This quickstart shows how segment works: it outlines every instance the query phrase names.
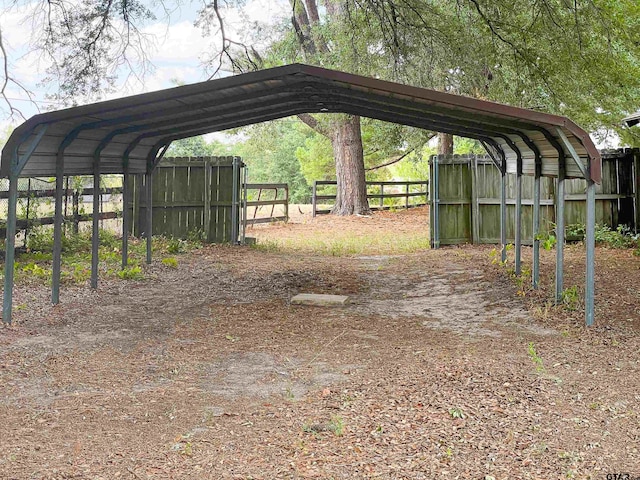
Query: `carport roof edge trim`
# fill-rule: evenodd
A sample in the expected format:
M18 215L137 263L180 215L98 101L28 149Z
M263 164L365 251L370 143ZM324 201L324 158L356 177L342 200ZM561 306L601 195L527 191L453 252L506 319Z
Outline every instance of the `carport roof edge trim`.
M35 115L14 130L2 151L0 174L5 177L10 176L14 152L25 153L25 143L39 133L39 126L69 123L68 130L44 134L45 139L49 134L53 140L64 136L79 126L107 120L118 122L118 111L128 110L117 127L126 127L127 116L137 109L141 115L147 106L154 106L155 110L147 115L156 119L167 118L162 116L162 106L172 104L183 99L197 100L198 96L219 92L225 89L248 87L261 87L255 92L259 95L269 91L268 81L283 81L303 75L312 81L324 83L330 90L323 95L331 95L330 87L353 88L362 89L367 95L388 98L390 108L394 107L394 95L409 98L425 110L429 107L438 108L439 115L450 116L452 122L460 121L460 114L476 115L495 122L487 131L487 137L494 137L496 129L504 128L506 134L519 130L526 134L523 124L531 126L531 130L550 128L552 135L556 127L562 128L567 136L580 146L588 160L591 180L600 183L601 167L600 154L586 132L568 118L556 115L448 93L302 64L293 64L182 86L74 107ZM273 98L274 106L279 107L278 102L282 102L282 109L286 109L285 100ZM147 131L142 124L140 133L154 134L152 126ZM86 168L92 168L93 160L91 155L87 162ZM211 131L219 131L212 118ZM464 136L464 126L459 125L460 136ZM70 169L65 169L65 174L78 174ZM177 126L188 132L189 125ZM37 144L33 152L37 156L39 152ZM51 152L43 152L43 156L51 156ZM43 175L51 171L43 168ZM483 125L479 120L478 128L482 129ZM309 107L310 114L316 111ZM156 138L163 137L160 132ZM248 91L247 98L253 93ZM400 114L398 123L402 123Z

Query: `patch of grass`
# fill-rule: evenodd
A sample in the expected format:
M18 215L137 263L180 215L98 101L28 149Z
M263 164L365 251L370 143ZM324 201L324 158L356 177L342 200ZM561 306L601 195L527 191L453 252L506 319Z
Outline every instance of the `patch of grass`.
M178 260L174 257L167 257L162 259L162 264L171 268L177 268L178 266Z
M131 267L127 267L117 272L116 274L120 279L129 280L140 280L144 278L144 275L140 266L135 266Z
M429 240L426 235L400 236L389 234L363 235L354 236L345 234L340 235L315 237L311 238L303 238L275 240L260 240L253 248L268 252L300 252L339 257L357 255L387 255L412 253L429 249Z
M255 243L250 245L250 247L256 250L269 253L275 253L281 250L280 244L276 241L268 240L260 240Z
M578 306L580 298L579 295L578 288L575 284L574 286L568 287L561 292L561 296L560 300L562 304L567 310L571 311L575 311Z
M542 358L538 354L536 350L533 342L529 342L528 347L528 353L530 358L534 364L537 373L545 373L546 371Z
M344 422L341 416L335 415L331 417L331 421L329 422L328 429L333 432L337 436L342 436L344 433Z

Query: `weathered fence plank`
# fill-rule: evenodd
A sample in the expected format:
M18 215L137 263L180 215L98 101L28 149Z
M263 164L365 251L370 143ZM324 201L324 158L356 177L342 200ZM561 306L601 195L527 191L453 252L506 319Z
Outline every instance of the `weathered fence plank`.
M430 162L439 161L438 207L440 232L439 236L440 244L477 243L500 243L500 202L501 176L499 171L488 157L450 155L432 157ZM596 187L596 222L613 228L624 224L636 229L640 228L640 182L638 178L640 163L640 149L626 149L603 153L603 169L602 184ZM565 213L566 224L584 224L586 216L586 181L578 179L566 180ZM533 208L534 176L522 176L522 239L524 244L533 244ZM555 210L556 180L550 177L541 177L541 219L540 232L551 231L555 222ZM516 174L507 174L506 180L507 200L507 220L506 224L507 242L513 242L515 235L515 214Z
M187 238L191 235L202 233L206 241L217 243L238 241L231 238L232 229L231 221L239 222L239 217L232 220L233 166L233 157L180 157L163 159L154 172L152 183L153 234L170 236L176 238ZM143 178L136 178L132 183L132 203L133 235L139 235L144 232L146 203L144 193L145 187ZM239 169L244 166L242 162L238 162ZM240 190L238 183L238 195Z

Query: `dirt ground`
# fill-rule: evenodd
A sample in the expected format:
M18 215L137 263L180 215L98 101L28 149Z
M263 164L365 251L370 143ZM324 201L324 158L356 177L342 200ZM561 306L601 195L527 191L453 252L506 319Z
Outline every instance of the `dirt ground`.
M0 479L295 479L302 478L431 479L608 479L617 473L640 479L640 341L640 259L627 250L597 249L597 325L586 330L580 306L574 311L550 304L554 252L542 252L542 288L535 293L508 276L504 268L492 262L491 246L467 246L389 255L376 248L366 254L342 256L242 247L210 246L180 256L177 270L156 262L147 269L145 281L104 281L96 293L85 287L65 287L60 306L50 307L46 287L18 286L14 327L0 329ZM415 209L405 212L376 214L370 218L304 218L298 223L257 228L248 233L268 245L277 239L348 235L427 235L427 209ZM352 304L339 308L290 305L291 296L301 292L350 295ZM583 246L567 248L567 285L583 285Z

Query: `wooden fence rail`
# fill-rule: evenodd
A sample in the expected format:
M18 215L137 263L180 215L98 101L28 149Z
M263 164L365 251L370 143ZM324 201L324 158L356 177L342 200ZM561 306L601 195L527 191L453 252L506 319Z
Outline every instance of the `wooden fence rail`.
M411 208L428 204L428 180L421 181L367 181L367 200L378 199L380 203L373 205L369 202L371 210L381 210L395 208ZM318 186L336 186L338 182L334 181L317 180L313 182L312 199L312 213L314 217L318 214L325 214L330 213L331 209L317 209L318 201L327 200L335 201L337 195L333 194L318 194ZM399 204L385 205L384 199L397 199L404 197L405 201ZM411 198L424 197L424 202L410 202ZM393 193L385 193L385 186L394 188ZM424 186L424 188L417 191L412 191L411 187L415 186ZM404 187L404 192L398 192L394 191L399 187ZM370 193L370 187L375 187L379 187L373 190L379 193Z
M80 222L91 221L93 217L93 213L80 213L80 198L86 196L93 196L94 192L93 188L74 189L68 188L63 192L64 200L64 213L63 217L65 222L72 224L74 233L78 232ZM54 221L53 211L50 214L33 218L29 212L29 207L27 204L25 218L18 218L16 223L17 231L24 230L25 236L27 235L30 228L37 225L52 225ZM18 199L45 199L49 198L53 202L55 195L55 189L33 189L18 191ZM100 188L99 195L122 195L122 187ZM120 213L113 211L99 211L99 220L114 219L119 217ZM6 228L4 222L4 218L0 222L0 236L6 236ZM0 199L4 199L8 198L8 191L0 191ZM71 199L71 211L68 215L67 200Z
M288 184L284 183L256 183L254 184L248 183L243 185L248 197L248 191L253 190L258 191L256 200L246 200L246 208L254 207L252 218L245 217L245 221L246 225L253 225L263 223L269 223L279 221L287 222L289 218L288 212L289 194ZM264 217L256 218L259 210L264 206L271 206L271 211L268 217ZM283 206L283 215L278 215L274 216L275 208L278 204ZM265 200L262 197L264 191L273 192L273 198ZM285 198L280 198L280 192L283 192Z

